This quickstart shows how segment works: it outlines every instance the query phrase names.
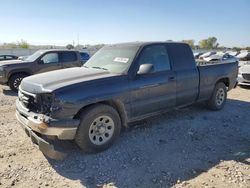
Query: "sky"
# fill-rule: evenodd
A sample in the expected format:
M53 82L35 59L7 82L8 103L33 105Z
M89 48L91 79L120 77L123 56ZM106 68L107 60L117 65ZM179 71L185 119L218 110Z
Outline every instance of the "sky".
M41 45L45 44L56 45L65 45L70 43L81 44L96 44L103 43L107 44L124 42L139 41L161 41L170 40L179 41L185 39L194 39L197 44L200 40L212 36L216 37L221 45L229 47L237 46L242 47L250 46L250 0L147 0L52 0L44 0L40 1L30 0L2 0L0 5L0 43L7 42L15 42L22 39L31 44Z

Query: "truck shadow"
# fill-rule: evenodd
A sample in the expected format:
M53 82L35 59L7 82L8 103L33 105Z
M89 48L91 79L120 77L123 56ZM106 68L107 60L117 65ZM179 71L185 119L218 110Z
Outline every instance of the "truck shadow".
M77 146L70 142L64 143L63 148L64 152L70 153L64 161L56 161L48 159L51 165L60 175L73 180L79 180L85 187L95 187L110 183L118 187L167 187L172 185L179 181L186 181L192 179L223 161L227 161L231 160L238 161L249 165L250 149L250 128L249 124L250 116L250 103L242 101L234 100L229 99L224 109L217 112L213 112L208 110L201 104L175 111L170 112L146 121L134 123L133 127L122 133L120 138L116 144L106 151L98 154L85 154L79 150Z
M2 90L4 95L13 96L17 96L18 94L9 89L2 88L4 89Z

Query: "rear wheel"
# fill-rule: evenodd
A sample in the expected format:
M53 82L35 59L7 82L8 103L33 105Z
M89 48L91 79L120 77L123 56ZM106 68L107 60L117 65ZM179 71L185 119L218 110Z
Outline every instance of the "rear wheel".
M218 82L220 83L217 83L214 89L213 93L211 97L207 102L208 107L212 110L220 110L224 107L227 97L227 89L224 83L222 82Z
M78 145L83 151L88 152L99 152L104 150L110 147L114 142L120 134L121 126L121 122L120 117L116 110L110 106L102 104L98 104L88 108L81 113L81 122L76 134L75 140Z
M9 80L9 87L10 87L12 91L17 92L18 90L18 88L23 78L27 76L28 75L22 74L16 74L12 76L11 76Z

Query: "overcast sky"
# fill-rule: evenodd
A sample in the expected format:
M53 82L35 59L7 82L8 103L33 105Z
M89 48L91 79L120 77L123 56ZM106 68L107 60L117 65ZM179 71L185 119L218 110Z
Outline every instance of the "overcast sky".
M113 43L136 41L153 41L170 40L194 39L196 43L201 39L213 36L217 37L220 44L230 47L235 46L243 47L250 46L250 0L172 0L86 0L44 0L40 1L28 0L5 0L1 1L0 16L0 42L14 42L18 40L23 39L32 44L42 44L65 45L74 41L76 45L79 37L80 44Z

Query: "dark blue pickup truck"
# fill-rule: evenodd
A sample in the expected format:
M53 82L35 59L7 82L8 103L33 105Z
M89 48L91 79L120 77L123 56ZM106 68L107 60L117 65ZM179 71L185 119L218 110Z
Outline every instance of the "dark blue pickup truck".
M211 110L221 110L225 104L227 96L227 92L236 85L236 79L238 72L238 63L215 64L209 65L197 65L190 47L186 44L182 43L168 42L150 42L148 43L129 43L110 45L104 47L100 50L82 67L54 71L31 76L23 79L19 88L18 98L16 102L16 115L18 120L26 132L39 147L44 154L52 158L61 159L63 154L55 150L53 146L44 137L62 140L75 140L81 149L87 152L99 152L111 146L118 136L122 127L127 127L128 123L142 119L174 109L193 104L197 102L204 101Z

